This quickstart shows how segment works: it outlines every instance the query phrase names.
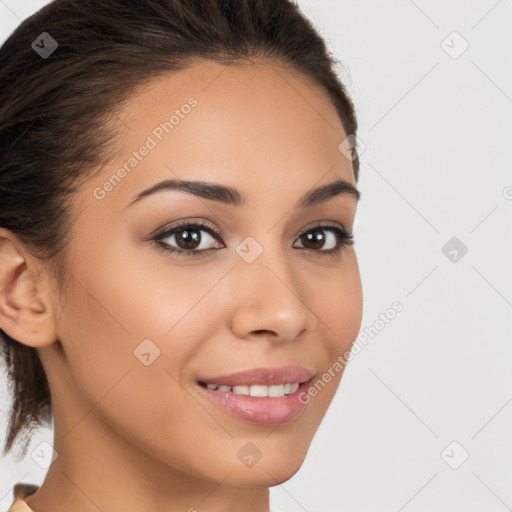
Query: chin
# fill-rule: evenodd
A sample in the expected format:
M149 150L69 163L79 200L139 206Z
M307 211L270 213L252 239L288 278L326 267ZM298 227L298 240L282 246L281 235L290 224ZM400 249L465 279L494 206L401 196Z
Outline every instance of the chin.
M285 482L294 476L299 470L302 467L305 457L299 457L295 456L292 458L284 456L281 458L277 455L264 461L262 459L251 468L244 469L238 468L231 474L228 480L230 485L245 487L271 487L279 485Z

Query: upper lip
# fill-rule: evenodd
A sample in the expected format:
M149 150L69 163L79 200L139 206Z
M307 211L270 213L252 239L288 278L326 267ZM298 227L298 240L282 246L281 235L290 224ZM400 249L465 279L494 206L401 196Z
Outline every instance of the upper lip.
M304 367L294 366L285 366L273 368L255 368L226 375L208 378L200 378L199 381L205 384L224 385L232 386L258 384L269 386L296 382L300 383L305 382L313 377L314 372Z

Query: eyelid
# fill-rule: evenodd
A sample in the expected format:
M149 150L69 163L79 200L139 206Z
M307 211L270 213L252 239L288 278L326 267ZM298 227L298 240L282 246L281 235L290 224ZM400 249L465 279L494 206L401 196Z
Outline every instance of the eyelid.
M300 236L305 233L317 227L329 227L338 228L347 233L347 234L351 233L351 229L346 228L343 223L336 221L325 220L321 221L316 221L312 224L309 225L300 232L297 236Z
M169 223L153 231L144 241L150 241L156 238L160 239L169 236L171 231L178 230L190 226L200 227L220 239L222 239L222 235L219 229L199 218L188 218Z

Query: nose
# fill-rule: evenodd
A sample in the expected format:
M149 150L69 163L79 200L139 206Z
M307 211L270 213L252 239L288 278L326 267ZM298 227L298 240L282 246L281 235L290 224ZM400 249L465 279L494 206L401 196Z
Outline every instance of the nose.
M239 338L248 339L258 339L265 337L274 342L281 343L295 340L306 331L315 329L319 320L307 301L306 279L301 284L301 273L294 271L282 250L276 249L271 251L267 248L254 262L248 263L241 258L236 261L234 270L230 272L233 296L232 305L231 327L233 331Z

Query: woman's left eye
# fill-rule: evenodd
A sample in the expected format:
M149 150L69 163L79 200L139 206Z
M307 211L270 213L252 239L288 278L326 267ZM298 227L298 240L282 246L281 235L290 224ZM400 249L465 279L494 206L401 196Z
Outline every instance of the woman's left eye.
M337 226L329 226L321 225L308 230L299 236L303 247L317 252L329 254L338 254L341 250L342 246L354 245L353 233ZM314 247L306 247L311 244ZM302 240L304 238L306 246Z
M198 255L210 249L224 248L225 245L215 247L215 239L222 241L219 233L211 227L201 223L189 223L175 226L150 239L167 252L171 253L175 252L179 254L190 256ZM340 253L342 246L353 245L354 241L352 232L336 225L319 225L302 232L297 239L301 245L297 248L302 248L325 255Z

